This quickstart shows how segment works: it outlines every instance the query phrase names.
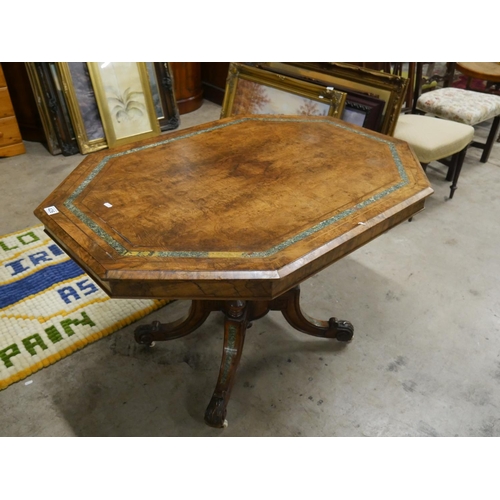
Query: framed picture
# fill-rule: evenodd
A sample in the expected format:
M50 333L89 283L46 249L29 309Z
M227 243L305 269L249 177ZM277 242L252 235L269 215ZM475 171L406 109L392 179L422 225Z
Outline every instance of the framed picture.
M321 115L340 118L345 107L346 94L330 87L279 74L247 64L237 63L230 63L224 99L222 107L221 118L231 116L245 114Z
M385 103L383 100L369 96L365 96L360 94L348 91L347 94L346 104L341 119L344 121L375 131L380 131L380 129Z
M46 117L50 123L50 135L54 137L58 147L57 150L65 156L69 156L79 152L78 146L69 114L66 100L56 67L56 63L52 62L37 62L33 63L27 63L28 74L35 94L37 97L40 113L47 113ZM36 83L32 79L34 75L36 79ZM42 125L44 119L42 116Z
M346 93L347 95L343 112L340 118L344 121L375 131L380 131L383 113L385 106L385 101L369 95L356 92L348 88L335 85L335 89ZM322 85L329 86L333 85L333 81L329 80L328 75L321 75L311 74L306 77L303 72L291 65L284 63L263 63L265 68L271 71L287 76L291 76ZM256 63L258 68L260 63Z
M285 72L293 70L295 75L309 81L322 81L331 85L338 89L349 90L365 96L375 98L385 102L378 131L384 134L393 135L395 127L405 99L408 80L404 77L344 63L330 62L326 63L306 62L294 62L292 63L256 63L256 67Z
M69 111L75 132L80 152L86 154L106 148L108 145L106 139L93 88L86 62L64 62L56 64L58 69L68 105Z
M37 62L35 65L41 78L41 83L46 93L48 101L49 112L55 125L55 130L61 146L62 154L66 156L74 155L79 152L76 138L69 114L68 107L55 62Z
M61 151L53 124L49 114L49 110L36 68L34 62L26 62L25 65L30 83L35 99L38 111L41 119L42 125L44 131L47 148L52 155L56 155L61 154Z
M146 63L156 115L162 131L174 129L179 126L179 110L174 95L172 74L169 62L149 62Z
M87 63L106 137L109 147L133 142L160 134L160 129L156 115L146 64L139 62L90 62Z

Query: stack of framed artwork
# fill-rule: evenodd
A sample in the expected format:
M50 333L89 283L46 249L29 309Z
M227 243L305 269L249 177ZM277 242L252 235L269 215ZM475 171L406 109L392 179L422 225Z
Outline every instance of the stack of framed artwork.
M42 121L49 151L53 154L84 154L150 137L179 126L179 114L173 92L173 83L169 63L118 62L60 62L56 63L25 63Z
M325 113L325 106L317 105L311 108L311 114L328 114L359 126L389 135L393 134L404 100L408 81L403 77L343 63L289 63L269 62L265 63L230 63L221 117L247 113L253 114L260 113L303 114L305 109L286 105L297 100L297 96L313 101L326 103L327 92L332 101L331 107ZM279 88L280 96L270 87Z
M221 118L244 114L275 114L298 115L321 115L337 117L341 116L345 106L346 94L328 85L303 80L290 75L280 74L248 64L236 63L230 63L226 88L221 114Z

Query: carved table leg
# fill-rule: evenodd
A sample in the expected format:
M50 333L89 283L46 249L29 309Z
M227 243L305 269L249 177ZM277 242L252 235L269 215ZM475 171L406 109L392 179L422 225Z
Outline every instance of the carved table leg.
M288 323L296 329L304 333L318 337L329 338L334 338L340 341L349 342L353 336L353 327L350 322L334 318L330 318L328 322L317 320L308 316L301 310L300 303L300 288L297 286L279 297L270 302L270 310L280 310Z
M225 311L226 317L224 331L224 342L222 360L218 380L213 395L205 413L205 422L212 427L221 428L227 426L226 414L231 391L234 383L236 371L241 357L247 325L248 307L246 303L238 300L229 303Z
M149 325L142 325L137 328L134 333L135 340L140 344L151 346L154 341L161 341L174 339L182 337L190 333L199 327L207 318L211 311L220 309L220 304L216 301L207 301L193 300L189 311L186 316L176 321L169 323L161 323L156 321Z
M313 336L327 338L335 338L340 341L349 342L353 336L353 325L349 322L332 318L328 321L322 321L311 318L300 309L300 288L298 286L272 300L255 301L193 300L188 314L183 318L174 322L163 324L157 321L149 325L139 326L135 331L135 340L141 344L150 345L157 340L169 340L184 336L198 328L207 318L212 311L223 311L225 315L224 338L222 359L217 383L211 400L205 412L205 422L212 427L221 428L227 426L226 414L231 392L235 379L236 371L239 364L243 348L246 330L250 325L250 321L261 318L271 310L279 310L291 326L300 331Z

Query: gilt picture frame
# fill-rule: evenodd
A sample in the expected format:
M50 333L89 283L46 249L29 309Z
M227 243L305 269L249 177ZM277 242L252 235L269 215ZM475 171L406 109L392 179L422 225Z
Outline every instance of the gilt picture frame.
M385 103L378 132L392 136L405 99L408 82L406 78L345 63L329 62L295 62L285 63L274 62L270 63L256 63L256 67L279 71L289 71L291 67L297 76L309 80L317 80L324 81L337 88L344 90L348 89L368 97L373 97L381 100Z
M130 143L160 134L160 129L156 113L150 86L146 64L142 62L87 62L88 67L107 141L109 147Z
M381 127L383 114L386 105L385 101L374 96L354 91L350 88L338 85L335 79L326 74L322 74L313 71L303 70L287 63L254 63L257 67L280 74L297 78L327 86L334 86L338 90L346 93L347 95L344 109L340 117L343 121L375 131L379 132Z
M103 124L99 112L88 68L86 62L58 62L57 67L60 75L76 137L81 154L91 153L108 147L106 139Z
M305 81L292 77L281 75L243 63L230 63L229 67L225 93L221 113L221 118L238 115L247 114L321 115L339 118L344 110L346 94L336 90L331 87Z

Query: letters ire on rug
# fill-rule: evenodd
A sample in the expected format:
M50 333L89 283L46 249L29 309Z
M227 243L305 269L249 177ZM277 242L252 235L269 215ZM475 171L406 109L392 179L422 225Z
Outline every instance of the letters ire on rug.
M66 255L43 231L42 225L0 237L0 390L67 356L89 344L141 318L170 302L165 300L110 299L75 262Z

